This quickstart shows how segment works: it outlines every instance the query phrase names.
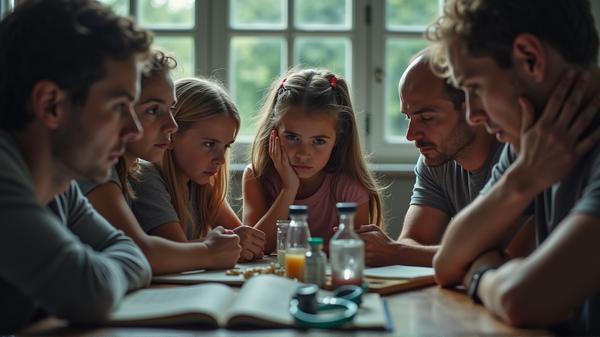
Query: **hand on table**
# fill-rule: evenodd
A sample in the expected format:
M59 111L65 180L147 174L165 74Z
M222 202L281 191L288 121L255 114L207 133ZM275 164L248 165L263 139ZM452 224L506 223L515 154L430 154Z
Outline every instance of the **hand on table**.
M242 248L239 258L238 262L248 262L253 261L257 259L261 259L264 255L264 251L266 239L265 233L255 228L248 226L242 225L232 230L240 237L240 244Z
M376 225L374 224L360 226L356 231L359 236L365 243L365 265L374 267L392 265L397 263L394 262L397 252L397 247L400 243L393 240Z
M207 245L211 261L211 269L220 269L233 268L237 262L240 256L240 253L242 249L240 245L240 237L230 230L227 230L220 226L219 226L210 231L203 242Z

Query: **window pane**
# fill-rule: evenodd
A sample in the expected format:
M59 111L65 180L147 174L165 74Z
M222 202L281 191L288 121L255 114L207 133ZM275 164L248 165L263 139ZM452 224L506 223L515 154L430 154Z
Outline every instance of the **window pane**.
M331 38L297 38L295 46L295 61L303 67L321 68L325 68L334 72L341 74L351 83L351 61L352 49L350 38Z
M230 0L230 26L235 29L283 29L287 28L287 0Z
M230 43L229 78L230 92L240 111L242 123L239 140L246 136L248 141L252 140L248 137L253 136L254 132L252 128L253 118L257 115L259 107L258 103L273 80L278 77L280 73L284 72L286 67L285 61L286 55L285 51L287 47L284 39L277 37L262 37L232 37Z
M121 16L129 16L129 0L99 0L100 3L109 7L118 15Z
M388 142L406 142L407 121L404 116L400 111L400 106L398 94L398 84L400 79L408 64L410 57L427 46L426 41L418 39L388 39L386 43L386 57L385 96L385 137Z
M351 0L296 0L294 3L294 20L296 29L311 30L348 30L352 28L352 4Z
M434 19L438 16L439 6L438 0L386 0L386 28L389 30L422 30Z
M193 77L195 74L195 52L194 39L191 37L155 36L155 40L154 45L159 47L164 50L173 54L178 63L177 67L172 75L175 80L186 77Z
M195 4L194 0L139 0L138 19L139 24L144 27L170 29L194 28L195 23L194 17L195 9Z

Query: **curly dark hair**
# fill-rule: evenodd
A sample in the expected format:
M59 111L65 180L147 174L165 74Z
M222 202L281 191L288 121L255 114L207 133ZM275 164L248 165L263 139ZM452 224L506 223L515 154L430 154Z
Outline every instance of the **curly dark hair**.
M28 106L32 89L41 80L53 81L68 93L73 103L79 105L84 103L92 85L107 76L106 59L110 58L122 60L133 56L143 61L150 57L149 49L152 42L152 35L149 31L139 28L132 19L119 17L108 8L92 0L25 0L16 7L14 12L0 22L0 92L0 128L22 130L33 120L33 113Z
M169 73L176 69L179 64L173 56L158 48L152 46L150 59L142 74L142 80L150 78L157 74L162 73Z
M512 65L511 54L514 40L520 33L530 33L547 43L559 52L566 61L574 65L587 66L597 61L599 44L599 37L594 25L589 0L449 0L445 5L444 14L430 25L425 34L426 38L433 42L434 50L431 55L434 62L443 68L447 63L445 56L447 42L457 39L465 43L472 57L490 56L500 68L505 69Z

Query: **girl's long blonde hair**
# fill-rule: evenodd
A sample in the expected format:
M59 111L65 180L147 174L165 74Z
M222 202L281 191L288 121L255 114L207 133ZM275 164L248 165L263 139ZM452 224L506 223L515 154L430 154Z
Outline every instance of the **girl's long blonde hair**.
M161 161L155 164L167 185L171 198L171 202L179 218L181 227L185 233L190 218L193 222L193 238L205 237L215 223L227 195L229 175L228 167L229 161L229 152L226 153L225 162L206 185L196 185L199 218L195 219L192 215L188 206L190 201L188 185L183 181L181 172L173 158L172 150L167 150ZM175 82L176 97L177 101L172 114L179 127L176 135L182 135L195 125L215 116L224 116L234 119L237 123L235 137L239 131L240 125L240 116L235 105L226 91L220 84L211 80L198 78L184 78Z
M351 102L349 88L344 78L326 70L307 69L298 71L291 70L282 78L273 83L264 99L257 126L257 135L253 143L251 153L251 160L254 174L260 185L263 193L269 202L273 202L274 196L270 196L267 192L268 177L278 173L269 155L268 146L271 132L277 128L286 114L294 108L300 108L311 116L330 118L335 121L337 137L337 145L333 148L330 158L323 171L327 173L333 173L335 178L341 173L347 174L369 193L370 222L385 228L382 195L383 188L368 169L361 149L355 115ZM336 202L334 193L339 179L333 178L331 184L331 193L332 201Z
M146 84L148 79L152 78L157 75L166 73L170 73L177 68L177 62L173 56L154 46L151 50L151 56L149 62L143 70L141 80L141 90L143 90ZM137 175L139 168L139 158L136 158L130 167L126 166L124 158L120 157L118 162L115 166L122 186L122 192L132 200L136 200L136 196L134 191L130 186L139 183L139 179Z

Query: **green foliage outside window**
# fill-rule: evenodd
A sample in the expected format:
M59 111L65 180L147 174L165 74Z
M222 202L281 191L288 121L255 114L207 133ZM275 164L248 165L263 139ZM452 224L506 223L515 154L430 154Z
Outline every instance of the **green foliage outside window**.
M288 20L285 20L287 16L287 11L284 12L284 1L287 2L287 0L230 0L230 25L235 28L242 28L256 25L262 28L271 28L280 29L285 28L284 23Z
M242 117L242 127L239 135L250 136L254 134L252 127L259 108L259 103L272 81L283 71L282 66L283 52L285 45L284 39L277 37L232 37L230 44L230 65L228 70L230 82L229 90L237 105Z
M321 28L328 29L322 26L347 26L343 28L350 29L351 22L347 22L347 12L350 8L350 2L345 0L303 0L301 1L295 1L295 24L297 28L310 28L311 25L317 25Z
M193 28L195 25L195 8L195 0L138 0L138 22L142 27L155 28Z
M324 68L347 77L347 66L346 61L351 53L351 41L347 38L298 38L296 44L297 56L297 60L301 68Z
M398 84L401 77L407 66L410 57L428 45L425 41L418 39L388 39L386 45L386 62L385 93L385 109L386 113L385 134L389 141L403 141L406 133L408 124L404 116L400 111L400 105L398 93Z
M386 3L385 13L386 17L386 27L391 30L395 30L393 26L427 26L434 18L438 16L438 0L387 0Z

